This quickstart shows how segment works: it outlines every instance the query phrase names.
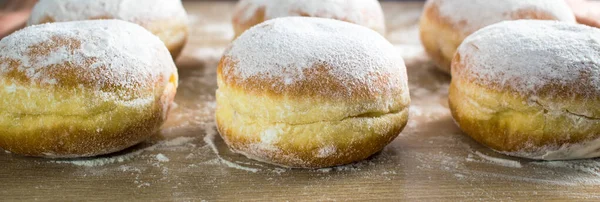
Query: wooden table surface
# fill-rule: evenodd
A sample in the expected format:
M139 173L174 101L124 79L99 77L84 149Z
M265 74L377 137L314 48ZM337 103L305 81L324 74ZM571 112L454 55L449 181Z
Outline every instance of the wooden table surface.
M380 153L367 160L350 165L318 170L303 170L279 168L250 160L230 152L215 130L214 117L216 80L215 70L217 61L233 35L229 21L233 3L223 2L187 2L185 5L191 17L192 33L190 42L178 64L181 82L176 100L177 106L160 133L148 141L126 151L103 157L65 161L21 157L0 152L0 200L81 201L187 201L274 200L278 201L315 200L447 200L451 201L492 200L600 200L600 161L593 160L560 162L537 162L501 156L479 145L462 133L453 122L447 107L447 91L450 78L435 70L419 45L417 24L423 3L384 3L389 30L388 39L398 46L399 57L404 57L407 64L413 104L409 124L396 140Z

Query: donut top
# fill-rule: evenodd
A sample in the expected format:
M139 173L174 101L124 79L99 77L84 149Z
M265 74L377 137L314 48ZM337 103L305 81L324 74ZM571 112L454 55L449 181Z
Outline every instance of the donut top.
M278 17L297 16L318 17L336 19L359 24L364 26L369 25L373 26L381 24L382 30L385 25L382 24L384 20L383 13L380 5L377 0L241 0L237 8L241 13L239 21L249 21L259 10L264 9L265 20L273 19Z
M40 0L34 8L28 24L37 24L49 22L57 22L96 19L118 19L138 23L143 25L149 21L164 19L180 18L185 19L185 11L180 0L87 0Z
M289 94L293 93L305 95L319 95L329 97L341 97L381 95L391 92L397 92L407 85L406 68L403 61L392 44L375 31L361 26L345 22L323 18L301 17L286 17L267 21L248 30L232 43L231 47L226 51L222 61L222 71L226 83L236 83L250 90L268 91L278 94Z
M154 88L157 82L164 81L169 81L171 74L176 71L175 66L166 47L157 37L138 25L118 20L96 20L59 23L52 23L27 27L5 38L0 41L0 79L22 85L42 86L46 88L65 89L85 88L98 92L117 93L121 99L127 99L127 96L138 96Z
M559 98L571 98L598 99L600 92L600 30L587 26L561 22L529 20L518 20L499 23L480 30L468 37L458 49L458 53L454 62L460 57L459 65L453 65L453 77L467 78L480 85L499 90L507 89L528 96L542 95Z
M564 0L429 0L427 4L436 4L439 11L440 16L450 20L453 25L461 28L458 29L467 33L471 33L486 26L491 25L506 20L531 19L556 20L571 22L575 22L574 14Z

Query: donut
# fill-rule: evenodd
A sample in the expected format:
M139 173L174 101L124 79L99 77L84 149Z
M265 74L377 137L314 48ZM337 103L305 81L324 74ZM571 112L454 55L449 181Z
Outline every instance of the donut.
M484 28L468 37L458 49L452 64L452 79L449 92L449 101L452 114L456 122L464 132L475 140L497 151L513 156L544 160L558 160L600 157L600 98L600 30L587 26L563 22L531 20L503 22Z
M597 2L585 0L566 0L573 10L575 14L578 23L600 28L600 2Z
M216 93L216 119L218 131L231 149L252 159L285 167L302 168L320 168L346 164L364 159L381 150L400 134L407 122L410 101L405 64L392 45L377 32L361 26L331 19L307 17L285 17L267 21L248 30L232 43L220 61L217 71L218 89Z
M159 37L167 47L174 59L178 57L183 49L188 37L188 21L186 12L180 0L146 0L142 3L138 0L40 0L35 6L27 25L31 25L58 22L104 19L117 19L135 23L140 25Z
M135 24L118 20L96 20L45 24L27 27L5 38L0 41L0 147L15 154L38 157L57 158L71 158L95 156L119 151L141 142L156 132L165 120L176 91L178 76L174 63L168 51L160 39L143 28Z
M562 0L456 0L428 0L425 5L425 8L420 21L420 37L425 50L439 69L450 74L451 61L455 53L457 48L467 36L484 27L506 20L531 19L546 20L555 20L575 23L575 18L573 13L567 4Z
M243 32L256 25L268 20L281 17L293 16L316 17L335 19L344 21L368 27L382 34L385 34L385 20L381 6L377 0L240 0L235 8L232 22L236 37L240 36Z

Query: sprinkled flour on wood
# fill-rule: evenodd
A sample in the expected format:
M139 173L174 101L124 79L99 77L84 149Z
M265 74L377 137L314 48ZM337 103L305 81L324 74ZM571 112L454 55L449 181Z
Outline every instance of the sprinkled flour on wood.
M522 168L522 167L521 163L517 161L504 159L500 158L497 158L485 155L477 151L476 150L475 154L480 157L486 160L499 165L507 167L518 168Z
M215 141L215 137L219 135L218 134L215 128L211 127L206 127L205 132L206 134L204 138L204 142L209 146L217 157L219 162L231 168L233 168L251 172L255 173L261 170L259 170L259 169L246 167L232 162L224 159L220 156L219 151L214 142Z
M156 155L156 160L160 161L158 162L164 162L162 163L168 162L171 160L163 154L161 153Z
M133 160L136 158L143 158L148 153L157 150L169 150L169 148L178 147L186 145L196 140L196 138L190 137L178 137L170 140L158 142L150 146L132 151L127 151L123 154L114 154L103 156L69 160L54 160L49 162L61 164L69 164L77 166L88 167L99 167L119 163L125 163ZM154 156L156 160L161 161L166 160L167 163L170 160L163 154L158 154Z

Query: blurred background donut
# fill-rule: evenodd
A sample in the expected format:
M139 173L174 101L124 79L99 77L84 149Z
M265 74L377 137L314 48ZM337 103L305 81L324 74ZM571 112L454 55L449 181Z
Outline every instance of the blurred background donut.
M507 20L530 19L549 20L553 20L569 22L575 22L575 18L573 13L564 0L496 0L492 1L486 0L428 0L420 22L420 33L421 41L426 51L439 68L446 72L450 73L450 63L455 53L457 48L467 36L480 29L493 24Z
M242 34L246 30L253 26L268 20L281 17L294 16L317 17L328 18L345 21L352 23L361 25L372 29L382 34L385 34L385 22L382 8L377 0L274 0L241 0L238 3L234 12L233 20L233 24L236 35L236 37Z
M146 0L141 3L137 0L93 0L89 1L71 0L40 0L33 9L28 24L31 25L55 22L104 19L118 19L138 24L145 28L160 38L165 44L169 50L173 58L177 58L181 52L187 40L188 34L188 23L187 14L180 0Z

